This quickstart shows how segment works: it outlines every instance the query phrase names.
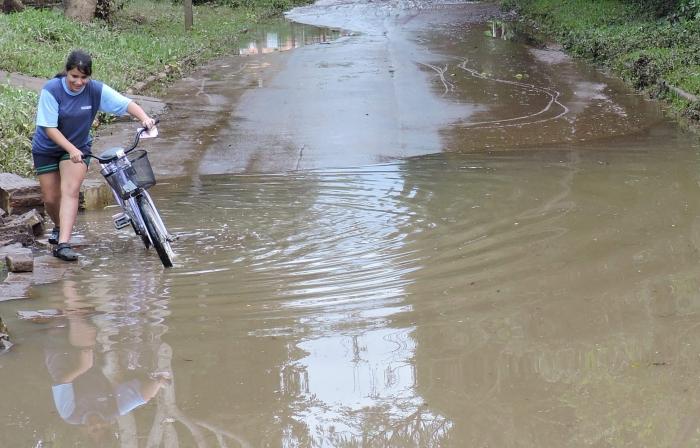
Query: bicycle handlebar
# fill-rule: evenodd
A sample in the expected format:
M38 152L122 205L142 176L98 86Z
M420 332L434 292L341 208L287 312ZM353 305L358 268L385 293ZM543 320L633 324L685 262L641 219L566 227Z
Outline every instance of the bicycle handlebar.
M124 150L124 154L127 154L135 149L138 145L140 141L141 134L149 130L147 128L140 128L136 133L133 144L128 148ZM108 158L102 158L91 153L92 154L84 155L83 154L82 159L88 158L93 158L97 160L102 163L108 163L118 158L116 156ZM156 126L160 121L160 120L156 118L153 126Z

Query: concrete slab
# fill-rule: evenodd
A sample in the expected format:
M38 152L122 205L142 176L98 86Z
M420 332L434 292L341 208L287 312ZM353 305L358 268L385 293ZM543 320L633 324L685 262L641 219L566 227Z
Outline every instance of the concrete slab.
M38 181L22 177L18 175L10 173L0 173L0 207L9 214L20 214L28 211L34 208L43 208L40 187Z
M33 77L25 75L0 70L0 83L4 84L8 84L14 87L19 87L39 92L43 86L47 79Z

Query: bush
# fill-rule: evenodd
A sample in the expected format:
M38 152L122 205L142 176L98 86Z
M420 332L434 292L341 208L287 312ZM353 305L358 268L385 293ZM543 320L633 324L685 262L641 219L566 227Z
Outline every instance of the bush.
M98 0L96 7L95 16L99 19L107 21L111 21L114 14L125 7L127 0Z
M38 97L34 92L22 90L0 84L0 167L4 170L26 176L33 175L33 166L31 158L31 138L34 128L34 113Z
M659 18L668 16L676 10L678 1L676 0L632 0L631 3L637 6L641 14L648 14L652 18ZM696 0L689 0L694 1Z
M683 116L691 120L700 121L700 101L695 101L686 108L683 113Z

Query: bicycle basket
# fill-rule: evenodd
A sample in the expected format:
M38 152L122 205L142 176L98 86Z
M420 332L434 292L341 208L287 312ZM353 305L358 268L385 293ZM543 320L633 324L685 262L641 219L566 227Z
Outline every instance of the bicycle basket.
M139 189L147 189L156 184L155 176L147 156L147 152L143 150L134 150L126 156L132 165L125 167L105 177L108 183L119 195L123 199L127 199L139 191Z

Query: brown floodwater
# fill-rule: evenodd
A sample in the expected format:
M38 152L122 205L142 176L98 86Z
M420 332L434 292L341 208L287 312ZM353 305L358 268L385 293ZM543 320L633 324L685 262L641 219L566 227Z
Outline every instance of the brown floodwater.
M165 178L151 190L170 230L178 235L176 267L164 271L154 253L144 251L134 236L111 228L112 209L81 214L77 232L85 243L81 263L56 282L31 288L30 300L0 302L0 313L12 331L15 346L0 358L2 385L0 446L240 447L536 447L697 446L700 428L700 147L697 138L668 121L657 107L605 75L555 52L485 35L485 5L446 5L419 8L353 3L298 10L294 18L363 33L246 61L248 66L271 62L261 87L211 83L209 92L219 105L202 100L201 109L174 104L163 122L164 141L151 143L156 160L167 160L165 144L188 162L177 177ZM307 87L339 82L345 69L349 85L367 88L385 74L407 89L377 92L380 100L397 99L380 120L357 123L385 106L359 94L344 101L337 87L303 101ZM369 63L358 56L347 66L322 64L350 53L354 47L376 51L393 46L395 72L366 71ZM35 322L12 317L17 311L59 309L64 315ZM194 75L189 82L225 76L231 58ZM197 129L180 130L195 115L203 129L198 147L187 147ZM304 158L284 157L285 149L304 145ZM204 114L222 115L207 128ZM282 100L293 90L299 103ZM319 113L323 95L330 111Z

